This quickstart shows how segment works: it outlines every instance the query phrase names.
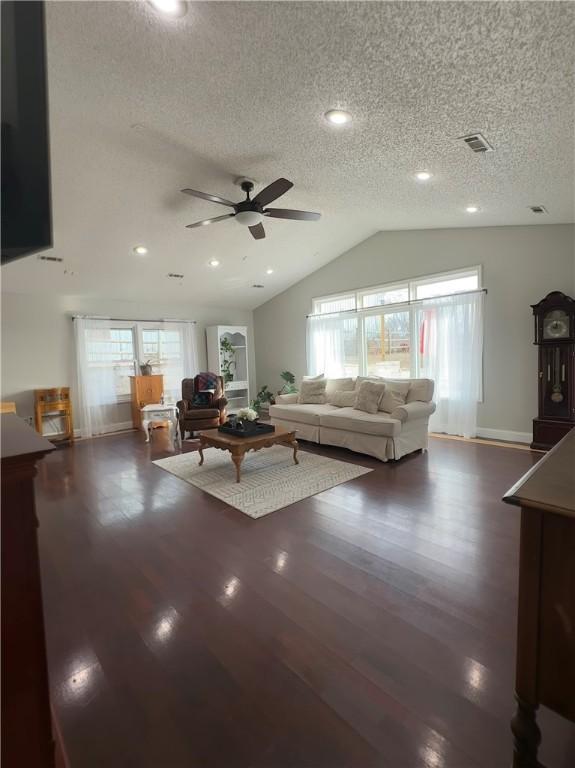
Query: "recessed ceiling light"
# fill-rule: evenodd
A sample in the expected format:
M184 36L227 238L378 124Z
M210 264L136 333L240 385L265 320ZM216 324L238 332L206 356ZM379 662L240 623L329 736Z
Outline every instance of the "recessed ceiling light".
M471 213L475 213L479 211L479 208L476 206L470 206L466 207L466 212Z
M145 255L148 253L148 249L144 246L142 245L138 245L133 248L133 252L138 255Z
M270 275L273 274L274 270L272 268L269 268L266 270L266 274Z
M187 11L187 3L183 0L148 0L155 9L165 15L173 17L180 17L185 15Z
M220 265L220 261L217 259L211 259L208 263L210 267L216 268L217 267Z
M421 171L416 173L416 178L420 181L426 181L430 179L432 175L430 172L425 171Z
M325 118L330 124L338 126L351 122L351 116L348 112L341 110L334 109L327 111L324 115Z

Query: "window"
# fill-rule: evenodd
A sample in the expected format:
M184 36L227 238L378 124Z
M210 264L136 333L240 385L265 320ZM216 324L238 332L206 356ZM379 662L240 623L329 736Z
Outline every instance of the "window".
M476 407L482 391L483 297L480 291L480 267L474 267L361 290L313 300L313 315L308 319L308 374L324 374L330 377L363 375L393 378L428 377L434 379L437 410L431 420L434 430L474 437L476 426Z
M151 360L155 372L163 374L164 378L164 393L167 400L174 401L179 399L181 388L181 382L184 377L183 364L183 342L181 330L177 327L168 329L158 328L142 328L142 340L143 356L145 360Z
M129 376L134 374L135 350L133 328L96 327L86 329L86 361L92 378L104 376L113 380L113 389L118 400L130 395L130 383Z

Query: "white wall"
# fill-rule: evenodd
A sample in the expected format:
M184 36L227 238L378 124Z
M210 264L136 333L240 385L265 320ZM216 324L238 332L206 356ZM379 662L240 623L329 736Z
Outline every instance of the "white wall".
M254 321L258 385L266 384L274 389L280 384L279 373L287 368L299 377L305 373L305 316L312 310L312 297L479 264L483 266L483 285L487 288L484 357L484 401L479 407L478 422L484 431L501 430L522 433L531 433L531 421L537 410L537 351L533 344L533 324L530 306L552 290L574 294L574 241L575 229L573 225L532 226L379 232L255 310Z
M205 327L216 324L234 324L248 326L250 345L250 383L253 394L255 383L255 359L253 339L252 311L200 307L189 304L169 302L164 303L128 302L69 296L44 296L4 293L2 297L2 347L1 400L16 401L18 414L26 418L33 415L33 389L43 387L70 386L74 397L76 390L75 357L72 314L98 315L129 319L152 319L167 318L197 321L196 330L200 370L206 370L207 363ZM129 404L120 407L124 421L131 420Z

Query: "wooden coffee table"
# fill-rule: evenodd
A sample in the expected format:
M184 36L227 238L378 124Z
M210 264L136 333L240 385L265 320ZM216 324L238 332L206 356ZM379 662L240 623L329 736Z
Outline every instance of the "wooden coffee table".
M245 454L249 451L255 451L278 444L288 445L293 448L293 457L295 465L300 464L297 456L298 444L295 438L296 432L277 428L274 432L248 437L238 437L212 430L199 433L200 445L199 449L200 457L199 466L203 465L204 461L203 448L212 447L229 451L236 468L236 482L240 483L241 478L240 469Z

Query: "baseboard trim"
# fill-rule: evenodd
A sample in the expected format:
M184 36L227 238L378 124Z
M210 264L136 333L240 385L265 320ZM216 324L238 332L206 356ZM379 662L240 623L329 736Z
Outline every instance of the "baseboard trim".
M106 431L100 434L92 436L85 439L92 439L102 437L119 432L126 431L130 431L134 429L132 421L128 421L119 423L106 426ZM74 436L78 439L82 439L80 436L80 429L75 428L74 431Z
M532 433L528 432L522 432L487 428L477 427L477 437L509 442L522 443L530 444L532 441Z

